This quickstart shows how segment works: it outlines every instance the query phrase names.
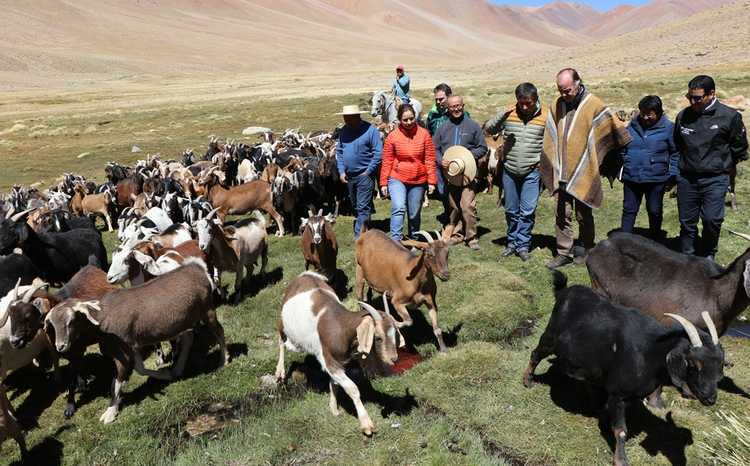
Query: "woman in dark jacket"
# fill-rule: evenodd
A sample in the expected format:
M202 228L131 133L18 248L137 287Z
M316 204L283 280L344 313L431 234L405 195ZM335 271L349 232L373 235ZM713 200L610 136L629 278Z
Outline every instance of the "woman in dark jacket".
M645 195L649 222L650 236L654 239L661 239L663 200L666 185L673 181L678 172L677 165L680 156L673 139L673 124L664 115L661 98L650 95L643 98L639 103L639 115L632 120L628 128L633 141L623 150L623 168L621 178L624 185L623 207L621 231L632 233L642 199Z

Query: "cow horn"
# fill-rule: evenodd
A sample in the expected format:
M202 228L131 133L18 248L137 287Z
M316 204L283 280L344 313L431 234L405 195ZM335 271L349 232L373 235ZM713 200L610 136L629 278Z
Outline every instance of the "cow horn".
M48 284L40 280L35 280L32 285L23 296L22 301L24 303L29 303L34 293L40 289L48 286Z
M746 240L750 241L750 235L744 233L736 232L730 229L728 229L729 232Z
M692 345L695 347L703 347L702 342L695 326L689 321L683 317L675 314L669 313L665 313L664 315L668 316L680 323L686 332Z
M719 338L717 330L713 321L710 315L707 311L702 311L701 315L706 325L714 345L719 345Z
M375 321L379 321L382 320L382 316L378 313L378 311L368 304L362 301L359 301L359 305L370 314Z

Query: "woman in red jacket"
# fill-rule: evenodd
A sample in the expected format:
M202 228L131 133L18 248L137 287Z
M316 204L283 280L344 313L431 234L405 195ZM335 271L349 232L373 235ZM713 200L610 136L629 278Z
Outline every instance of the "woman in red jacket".
M435 149L428 131L417 125L414 109L410 104L403 104L398 111L399 126L389 134L384 143L380 176L380 183L382 194L391 198L390 236L397 241L401 240L405 214L408 212L408 230L410 238L420 228L420 217L423 198L426 184L430 195L434 191L437 180L436 176Z

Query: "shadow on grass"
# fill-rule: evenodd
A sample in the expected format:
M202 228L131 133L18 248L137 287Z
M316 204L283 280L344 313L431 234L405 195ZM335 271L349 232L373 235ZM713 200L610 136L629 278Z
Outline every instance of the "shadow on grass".
M551 255L555 255L557 250L556 243L556 239L554 236L542 234L532 234L531 245L531 249L532 251L538 248L543 249L547 249ZM500 246L507 247L507 236L502 236L492 240L492 243Z
M652 457L662 454L673 465L687 465L686 450L687 446L693 444L693 437L690 429L677 426L674 422L671 412L667 414L665 421L647 409L640 400L634 400L628 404L626 412L626 421L628 428L628 438L634 438L645 432L646 438L639 444ZM605 407L606 395L603 390L580 381L569 378L553 363L546 373L535 376L534 381L549 386L551 399L559 407L570 413L598 419L598 424L601 436L606 440L610 448L614 453L615 441Z
M405 339L410 350L415 350L416 346L429 343L433 344L439 349L438 343L433 331L432 325L425 316L426 308L423 312L423 307L408 310L413 322L411 326L399 329ZM447 329L441 328L444 342L447 347L455 347L458 342L458 334L463 327L463 323L459 323L451 329ZM370 304L380 311L384 311L382 295L377 299L373 301L371 290L368 289L367 297ZM391 302L389 306L392 316L398 321L402 320ZM438 325L440 321L440 317L438 312Z
M256 296L259 292L268 286L273 285L282 280L283 276L283 267L277 267L272 270L268 271L262 276L255 274L250 277L247 276L243 278L242 289L243 293L242 300ZM232 295L229 304L239 304L234 302L236 295Z
M373 365L368 364L368 368L364 369L355 362L346 367L346 373L359 389L362 401L375 403L381 407L381 416L388 417L392 414L400 416L408 415L418 404L416 398L410 394L408 388L403 396L396 396L380 392L375 389L366 374ZM316 358L308 354L303 361L292 363L288 371L289 377L298 381L304 380L304 384L310 389L320 393L328 393L330 377L321 368ZM335 386L336 394L339 406L349 414L356 417L356 410L350 398L341 387ZM294 375L295 372L299 372L302 376ZM375 369L380 372L380 367Z
M21 461L16 461L10 464L14 466L29 465L58 465L62 463L63 451L63 444L54 437L71 426L65 426L58 429L54 435L46 437L29 450L27 456Z
M735 384L734 380L731 377L726 376L719 382L718 387L719 389L728 393L734 394L750 400L750 394Z
M349 279L345 272L341 269L336 269L332 276L327 280L340 300L344 301L348 295L351 289L348 285Z
M53 404L60 392L60 385L55 382L52 371L46 372L30 365L11 374L4 382L11 392L9 397L11 401L20 397L25 393L29 392L21 404L15 407L16 414L20 425L25 431L39 426L37 421L43 412Z

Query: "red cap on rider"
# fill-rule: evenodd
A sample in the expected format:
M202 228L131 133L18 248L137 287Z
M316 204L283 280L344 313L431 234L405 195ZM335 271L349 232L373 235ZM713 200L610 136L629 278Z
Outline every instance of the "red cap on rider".
M404 65L400 65L400 64L396 66L396 70L399 71L399 70L402 71L404 70Z

